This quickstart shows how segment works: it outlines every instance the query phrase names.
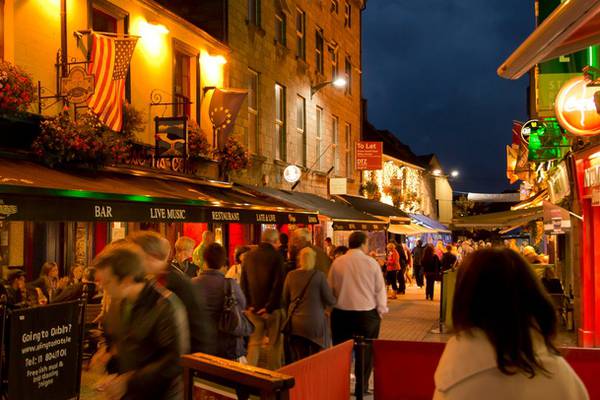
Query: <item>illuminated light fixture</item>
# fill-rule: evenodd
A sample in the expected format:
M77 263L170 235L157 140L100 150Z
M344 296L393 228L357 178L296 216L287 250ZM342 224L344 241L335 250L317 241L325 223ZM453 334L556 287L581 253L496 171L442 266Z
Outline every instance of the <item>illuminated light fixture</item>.
M227 63L227 60L221 55L212 56L206 53L202 53L201 58L200 60L202 64L216 66L221 66Z
M165 54L166 44L165 36L167 35L169 31L164 25L151 23L145 20L141 20L138 26L139 34L141 38L140 41L147 54L155 60L161 56L161 54Z
M434 169L432 172L433 175L436 176L441 176L442 172L440 169Z
M455 170L454 169L451 173L451 177L455 178L459 176L460 175L459 171Z
M594 153L588 157L590 160L595 159L600 159L600 151Z
M164 25L153 21L142 21L140 28L142 31L142 37L146 34L162 35L166 35L170 32L168 28Z
M336 80L322 82L316 85L311 87L311 98L320 90L326 86L331 85L332 85L337 88L344 88L348 85L346 84L348 83L346 79L342 77L339 77L335 79Z
M284 178L288 183L295 183L299 181L301 177L302 173L299 167L295 165L288 165L283 172Z
M200 64L202 69L204 85L206 86L221 87L223 86L223 67L227 62L224 56L220 55L211 55L202 50L200 58Z

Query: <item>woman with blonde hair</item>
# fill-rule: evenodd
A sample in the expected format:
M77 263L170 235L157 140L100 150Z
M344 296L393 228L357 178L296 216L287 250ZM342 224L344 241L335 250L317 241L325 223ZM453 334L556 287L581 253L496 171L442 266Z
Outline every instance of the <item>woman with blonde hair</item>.
M315 269L316 252L307 246L299 252L297 257L299 268L288 273L284 283L282 307L287 310L287 317L282 330L285 335L286 351L286 363L294 362L318 352L326 346L328 333L325 309L335 304L336 300L328 284L325 275L320 271Z

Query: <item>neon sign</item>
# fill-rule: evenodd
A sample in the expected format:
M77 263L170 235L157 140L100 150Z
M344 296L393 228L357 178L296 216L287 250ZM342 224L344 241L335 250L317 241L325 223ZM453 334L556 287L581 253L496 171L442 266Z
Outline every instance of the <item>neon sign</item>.
M555 105L556 114L561 126L573 134L581 136L592 136L600 133L600 115L597 110L594 98L595 93L600 91L600 87L589 87L588 82L582 75L571 79L566 82L560 90L556 98Z

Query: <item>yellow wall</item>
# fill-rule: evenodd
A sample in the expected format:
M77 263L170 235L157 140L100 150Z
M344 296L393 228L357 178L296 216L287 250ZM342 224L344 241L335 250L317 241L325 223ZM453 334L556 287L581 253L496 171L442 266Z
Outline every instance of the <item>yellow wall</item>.
M170 102L173 89L172 54L174 38L196 50L197 54L221 55L227 58L228 49L203 32L169 13L150 0L112 0L111 4L126 11L129 17L129 33L141 36L134 53L131 64L131 101L133 106L144 113L147 123L146 130L140 139L148 143L153 143L154 116L170 116L172 107L150 107L151 92L156 89L163 92L163 102ZM6 6L6 59L23 67L33 78L36 83L39 79L51 93L56 92L56 71L54 67L57 52L60 47L60 0L8 0ZM67 0L67 14L68 58L84 62L86 54L78 46L74 31L90 29L90 25L87 0ZM192 118L198 119L195 114L196 106L196 65L192 62L190 68L191 84ZM225 80L223 76L224 66L217 67L218 84L222 85ZM205 68L201 65L201 76L209 76L209 68L213 75L215 67ZM60 105L44 110L44 114L54 114L60 110ZM83 40L86 47L88 40Z

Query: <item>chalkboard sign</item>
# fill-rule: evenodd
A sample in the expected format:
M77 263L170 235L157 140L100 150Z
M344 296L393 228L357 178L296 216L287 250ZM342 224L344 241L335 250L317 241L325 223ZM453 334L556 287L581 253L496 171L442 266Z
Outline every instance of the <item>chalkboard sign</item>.
M10 317L10 337L8 366L9 382L8 388L9 400L33 399L56 400L66 400L78 397L80 374L79 370L81 321L81 311L82 303L78 301L63 303L14 311Z

